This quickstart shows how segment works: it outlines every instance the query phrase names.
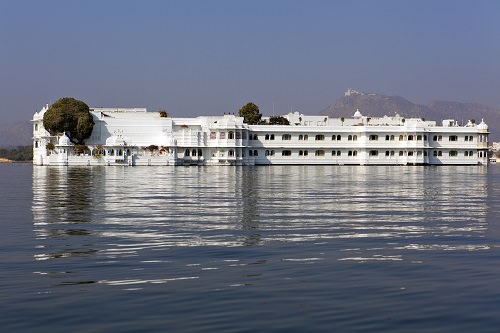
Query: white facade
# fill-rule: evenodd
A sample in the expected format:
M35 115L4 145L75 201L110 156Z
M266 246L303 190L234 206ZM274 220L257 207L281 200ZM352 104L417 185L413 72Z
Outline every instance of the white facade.
M233 165L307 164L372 165L447 165L451 164L474 165L488 163L488 126L482 121L477 125L470 122L464 126L460 126L453 120L445 120L439 125L434 121L425 121L419 118L406 119L398 115L391 117L365 117L357 110L352 118L331 118L324 116L308 116L296 112L283 116L289 120L290 125L246 125L242 118L234 115L212 116L202 116L194 118L178 118L162 117L160 112L149 112L139 108L97 108L91 109L95 124L90 138L85 141L85 151L78 151L65 135L52 136L43 128L43 115L48 109L48 104L33 116L33 140L34 150L33 163L38 165Z

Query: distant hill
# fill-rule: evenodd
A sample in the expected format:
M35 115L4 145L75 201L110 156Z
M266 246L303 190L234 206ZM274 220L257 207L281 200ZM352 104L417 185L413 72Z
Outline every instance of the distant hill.
M443 101L434 101L424 105L413 103L402 97L398 96L389 96L371 93L364 93L356 91L352 89L348 89L343 96L339 98L321 113L331 117L352 117L357 108L362 114L368 116L379 116L400 114L405 117L417 117L426 119L439 121L443 119L454 119L460 124L465 124L468 120L473 119L478 123L483 119L488 125L491 133L489 142L500 141L500 110L475 103L466 103Z
M32 145L32 125L30 121L26 121L24 122L8 123L0 124L0 148L4 148L21 146Z

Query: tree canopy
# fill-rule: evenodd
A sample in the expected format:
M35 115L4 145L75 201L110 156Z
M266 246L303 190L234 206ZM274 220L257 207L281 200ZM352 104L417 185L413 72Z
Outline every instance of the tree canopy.
M250 125L252 125L259 124L261 120L262 116L262 115L259 110L259 107L255 104L250 102L245 105L239 110L239 116L244 118L244 122Z
M88 105L81 101L73 98L65 97L59 99L51 105L44 115L43 122L44 127L48 130L51 135L66 133L71 142L75 144L84 144L84 140L90 137L93 129L94 123L91 113L90 113Z
M290 124L289 120L282 116L271 116L269 119L269 124L272 125L290 125Z

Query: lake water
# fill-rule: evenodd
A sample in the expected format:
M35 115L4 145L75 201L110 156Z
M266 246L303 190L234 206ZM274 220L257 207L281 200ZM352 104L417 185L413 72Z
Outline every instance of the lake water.
M0 164L1 273L0 326L3 332L405 332L500 332L500 166L385 167L369 166L175 167L34 167L28 164Z

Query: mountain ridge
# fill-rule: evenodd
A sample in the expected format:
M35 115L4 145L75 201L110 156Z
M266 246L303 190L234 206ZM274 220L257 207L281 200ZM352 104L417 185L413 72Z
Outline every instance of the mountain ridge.
M0 148L9 148L13 147L22 146L32 145L32 140L33 132L32 125L30 121L19 121L21 122L7 123L0 123Z
M483 118L488 125L491 133L490 138L490 142L496 141L500 140L500 109L493 108L479 103L468 103L452 101L432 101L425 104L416 104L400 96L391 96L379 94L359 92L353 89L348 89L343 95L321 112L321 114L331 117L351 117L358 108L362 114L368 116L382 116L386 115L390 116L398 114L404 117L414 117L435 120L439 123L444 119L455 119L460 125L465 124L470 120L474 120L479 123Z

